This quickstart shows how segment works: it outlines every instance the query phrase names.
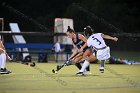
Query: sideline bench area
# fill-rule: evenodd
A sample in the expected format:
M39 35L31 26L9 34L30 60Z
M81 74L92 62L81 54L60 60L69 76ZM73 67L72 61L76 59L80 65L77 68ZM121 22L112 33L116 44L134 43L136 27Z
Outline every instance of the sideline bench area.
M40 62L41 61L49 62L47 61L57 61L55 62L62 61L66 61L71 53L72 52L68 51L61 52L57 54L54 52L53 50L52 52L53 44L46 43L48 44L42 43L34 43L20 44L22 43L18 44L10 43L5 43L4 45L9 55L13 56L13 55L17 57L17 55L21 57L20 58L19 57L18 61L23 61L23 57L20 56L22 56L23 53L29 53L30 55L30 56L34 57L32 56L38 55L38 60L36 60ZM72 45L61 45L61 48L65 50L69 49L67 48L72 49ZM27 48L29 50L27 51L23 50L23 48ZM20 47L20 52L19 50ZM56 56L57 55L57 58Z

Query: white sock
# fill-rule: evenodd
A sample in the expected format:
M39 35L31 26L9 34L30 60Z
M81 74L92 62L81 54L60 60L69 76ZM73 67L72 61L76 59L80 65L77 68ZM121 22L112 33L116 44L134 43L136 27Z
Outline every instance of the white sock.
M1 68L5 68L6 66L6 54L2 53L4 54L1 54Z
M104 69L104 67L100 67L100 69Z
M80 72L84 72L87 67L89 66L89 62L85 60L85 62L84 62L80 71Z

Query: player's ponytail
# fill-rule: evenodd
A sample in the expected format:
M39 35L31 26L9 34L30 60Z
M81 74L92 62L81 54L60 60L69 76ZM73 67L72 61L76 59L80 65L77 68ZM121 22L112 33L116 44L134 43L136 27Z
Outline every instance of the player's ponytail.
M67 31L67 32L71 33L75 33L75 31L74 30L69 27L71 26L68 26Z
M85 36L89 37L90 36L94 33L94 30L90 27L92 26L87 26L84 28L84 32Z

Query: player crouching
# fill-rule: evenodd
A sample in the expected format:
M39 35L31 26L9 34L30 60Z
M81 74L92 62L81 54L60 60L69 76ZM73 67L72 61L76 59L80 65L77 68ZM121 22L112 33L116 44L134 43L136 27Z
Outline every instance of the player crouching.
M104 71L104 67L105 59L106 61L109 57L110 59L110 49L106 44L104 40L105 39L109 39L115 41L119 40L118 39L117 37L112 37L108 35L105 35L101 33L94 33L94 30L89 26L88 26L84 28L84 33L87 38L88 38L87 43L86 43L88 47L92 47L92 50L95 51L96 51L96 55L94 54L92 54L85 60L83 65L81 69L77 74L78 75L84 75L84 73L83 73L85 69L89 64L89 62L90 62L94 61L93 62L97 59L101 61L101 63L100 70L102 74Z

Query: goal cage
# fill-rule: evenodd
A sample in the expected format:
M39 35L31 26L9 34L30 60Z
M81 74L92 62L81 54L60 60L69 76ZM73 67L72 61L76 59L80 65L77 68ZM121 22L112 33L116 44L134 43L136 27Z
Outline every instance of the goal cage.
M73 23L73 19L63 18L55 18L54 23L55 21L54 27L54 31L55 35L57 33L66 33L67 31L68 26L69 26L73 29L74 28ZM66 45L70 46L68 45L72 45L72 40L65 35L58 35L54 36L54 45L57 41L58 42L61 44ZM68 53L64 54L55 55L57 56L56 60L67 60L69 58L70 54Z
M66 33L67 31L68 26L69 26L73 29L74 28L73 25L73 19L63 18L55 18L54 31L54 33ZM60 35L56 36L54 36L54 43L57 42L59 42L61 44L66 44L71 45L72 44L72 40L66 36Z

